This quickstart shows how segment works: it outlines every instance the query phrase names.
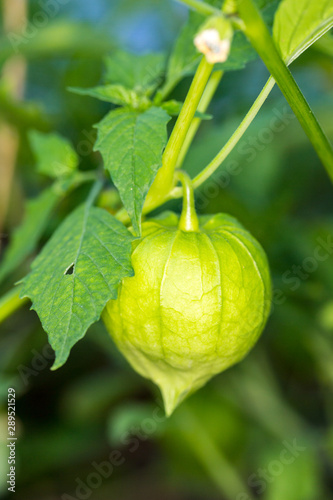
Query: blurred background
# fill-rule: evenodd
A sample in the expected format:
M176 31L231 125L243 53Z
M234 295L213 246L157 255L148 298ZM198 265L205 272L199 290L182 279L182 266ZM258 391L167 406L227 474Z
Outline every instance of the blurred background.
M197 203L200 213L228 212L239 219L253 234L267 251L272 273L274 291L272 312L262 338L244 362L217 376L166 420L157 388L134 372L116 350L101 323L95 325L73 349L67 364L56 372L49 371L54 357L35 313L25 306L0 325L0 496L7 497L7 389L14 386L17 393L17 479L15 500L89 499L240 500L259 498L266 500L333 500L333 187L310 144L278 89L274 90L255 120L223 167L198 192ZM0 85L0 115L2 139L8 146L16 166L11 172L1 167L1 253L5 249L24 214L26 202L38 194L50 182L34 171L34 160L27 137L28 130L56 131L71 139L81 156L81 169L97 168L101 163L100 155L92 152L93 127L111 107L94 99L68 93L68 86L93 86L101 80L104 57L118 46L137 53L169 50L187 17L187 9L170 0L68 0L54 1L28 0L29 19L36 15L21 39L10 40L4 31L0 38L0 69L15 75L12 96ZM260 60L252 60L243 71L226 72L209 110L215 117L203 123L184 166L192 176L205 166L236 128L267 80L267 72ZM333 36L327 35L294 63L291 70L329 137L333 141ZM59 205L40 243L40 248L65 216L85 195L87 187L80 187ZM32 258L13 272L0 286L2 296L28 271ZM191 80L185 79L174 91L172 97L183 100ZM21 22L17 12L11 22ZM178 202L170 207L180 211Z

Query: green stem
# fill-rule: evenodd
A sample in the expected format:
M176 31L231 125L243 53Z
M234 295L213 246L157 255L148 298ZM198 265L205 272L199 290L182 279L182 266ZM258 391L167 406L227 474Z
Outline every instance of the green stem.
M223 75L223 71L215 71L211 76L208 82L199 104L197 110L200 112L205 113L214 95L221 80ZM178 158L177 164L177 168L180 168L183 163L186 156L196 134L201 123L201 118L194 118L191 124L187 134Z
M181 181L183 188L183 207L181 216L179 222L178 228L183 231L188 232L199 232L199 221L196 212L195 208L195 204L194 193L192 183L190 177L186 173L182 171L178 171L177 174L178 179Z
M169 194L174 184L174 173L180 152L200 101L212 71L213 65L208 63L204 56L200 63L193 80L181 111L171 134L163 155L163 163L161 168L158 172L153 184L149 192L144 206L143 213L147 213L163 203Z
M93 205L103 186L103 181L100 179L96 179L96 176L93 177L95 181L91 188L85 203L86 210L89 210L92 205Z
M238 10L245 24L245 33L272 75L278 85L314 147L318 155L326 169L330 178L333 183L333 150L327 138L321 128L305 98L299 88L286 64L283 61L275 45L267 27L263 20L259 11L252 0L237 0Z
M205 16L218 15L222 14L219 10L204 2L199 0L178 0L179 2L184 4L201 14Z
M232 467L207 430L201 423L192 410L190 410L188 404L183 406L175 415L175 423L177 423L181 431L181 435L186 441L191 450L213 481L224 498L233 500L241 496L249 500L253 500L253 496L246 485L239 476L235 468Z
M5 320L12 314L26 303L30 300L27 298L20 299L19 296L20 292L20 288L16 287L11 290L0 299L0 324Z
M202 184L212 175L223 162L234 148L242 137L256 116L273 88L275 83L274 79L270 77L263 89L238 128L220 151L215 157L192 181L194 189L198 188ZM177 187L172 190L169 198L180 198L182 195L182 189Z

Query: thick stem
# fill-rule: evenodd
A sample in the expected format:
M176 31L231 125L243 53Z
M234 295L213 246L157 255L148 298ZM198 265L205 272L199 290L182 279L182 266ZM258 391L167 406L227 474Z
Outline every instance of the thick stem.
M190 177L186 173L182 171L178 171L177 176L181 183L183 187L183 207L178 227L181 230L187 232L199 232L199 221L196 212L195 208L195 204L194 193L192 183Z
M172 132L163 155L163 164L157 175L151 188L147 196L143 211L143 213L147 213L163 203L169 194L174 184L174 173L180 152L200 101L212 71L213 65L208 63L203 56L193 80L181 111Z
M199 103L197 111L205 113L214 95L221 80L223 75L223 71L215 71L211 76L208 82L205 90ZM201 123L201 118L194 118L189 129L185 140L179 155L177 163L177 168L181 167Z
M305 98L299 88L286 64L283 61L275 45L267 27L262 18L258 9L252 0L237 0L237 4L240 15L245 24L245 33L253 46L260 56L278 85L314 147L318 155L326 169L333 183L333 150L327 138L321 128Z

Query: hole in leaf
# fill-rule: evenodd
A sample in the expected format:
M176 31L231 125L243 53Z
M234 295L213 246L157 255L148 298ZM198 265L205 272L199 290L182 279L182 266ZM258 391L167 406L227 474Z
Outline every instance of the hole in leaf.
M65 270L64 274L67 275L72 275L74 271L74 263L72 263L72 265L71 263L69 267L68 265L68 268Z

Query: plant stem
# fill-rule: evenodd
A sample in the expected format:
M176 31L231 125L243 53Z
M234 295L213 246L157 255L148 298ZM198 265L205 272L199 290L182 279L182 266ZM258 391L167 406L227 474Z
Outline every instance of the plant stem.
M178 170L177 175L178 179L181 181L183 188L183 207L178 227L179 230L187 232L198 232L199 228L199 221L196 213L195 206L194 192L191 180L187 173Z
M163 163L147 196L143 211L144 214L152 210L163 203L169 194L174 184L174 173L181 150L187 134L204 91L212 71L213 65L208 63L204 56L200 63L193 80L181 111L171 134L163 155Z
M208 82L199 104L197 110L200 112L205 113L214 95L221 80L223 75L223 71L215 71L211 76ZM201 118L194 118L189 129L182 147L179 155L177 163L177 168L181 167L201 123Z
M199 0L178 0L179 2L184 4L201 14L205 16L218 15L222 14L219 10L204 2Z
M254 119L270 93L275 83L274 79L270 77L266 84L247 114L239 126L229 140L215 157L192 181L194 189L197 188L207 180L217 169L220 166L240 140ZM170 194L170 198L174 199L182 196L182 191L180 187L175 187Z
M249 500L253 500L253 496L246 485L239 476L235 468L231 466L226 458L216 444L209 433L209 430L204 427L191 409L190 410L188 402L181 407L175 416L174 422L178 424L181 432L181 435L187 442L193 453L204 468L221 493L223 497L231 500L235 499L242 495Z
M20 287L15 287L6 294L0 299L0 324L12 314L30 300L27 298L19 299Z
M88 196L85 202L86 209L89 210L94 203L101 190L103 186L103 181L100 179L96 179L96 176L94 176L94 183L92 186Z
M330 178L333 183L333 150L327 138L322 130L311 109L288 68L282 59L275 45L267 27L263 20L259 11L252 0L237 0L238 10L245 24L245 33L272 75L278 85L314 147L318 155L326 169Z
M193 183L194 189L199 186L212 175L215 171L227 157L237 144L248 128L258 113L274 86L275 82L273 78L269 78L267 82L256 100L235 132L217 155L203 171L194 178Z

